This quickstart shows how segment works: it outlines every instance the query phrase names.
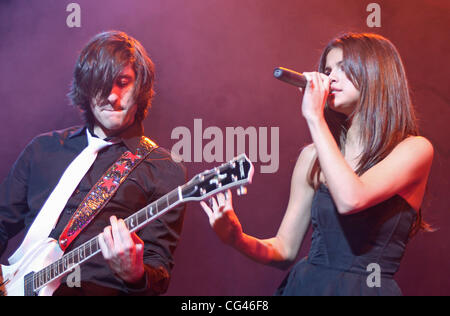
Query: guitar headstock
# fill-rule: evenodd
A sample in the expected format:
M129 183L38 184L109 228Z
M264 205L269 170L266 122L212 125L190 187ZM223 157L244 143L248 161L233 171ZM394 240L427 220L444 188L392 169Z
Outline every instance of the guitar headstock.
M205 171L195 176L195 177L182 187L182 194L183 200L190 201L200 201L218 193L234 187L238 187L238 195L245 194L246 192L245 184L251 183L254 172L254 167L252 163L245 154L241 154L230 161L210 170Z

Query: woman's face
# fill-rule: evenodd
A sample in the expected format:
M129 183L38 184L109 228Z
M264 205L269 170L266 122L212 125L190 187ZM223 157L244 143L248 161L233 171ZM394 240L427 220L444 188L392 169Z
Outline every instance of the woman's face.
M360 99L360 93L346 75L343 69L343 51L340 47L331 49L326 58L326 63L324 73L330 77L330 90L328 104L331 109L349 116L355 108Z

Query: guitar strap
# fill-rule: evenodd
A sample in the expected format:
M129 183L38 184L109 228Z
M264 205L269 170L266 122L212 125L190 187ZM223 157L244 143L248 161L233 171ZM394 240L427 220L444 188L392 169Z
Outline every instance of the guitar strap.
M65 251L72 242L81 232L94 218L112 198L121 184L125 181L128 176L141 162L145 160L152 151L159 146L147 137L142 136L138 147L135 154L127 151L113 164L92 188L78 208L72 216L59 238L58 242L62 251Z

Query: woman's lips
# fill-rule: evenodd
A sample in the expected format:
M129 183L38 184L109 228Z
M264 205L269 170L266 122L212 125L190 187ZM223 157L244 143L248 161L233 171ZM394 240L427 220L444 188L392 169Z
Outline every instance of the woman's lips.
M335 94L340 92L343 90L336 89L332 89L330 92L330 94L334 95Z

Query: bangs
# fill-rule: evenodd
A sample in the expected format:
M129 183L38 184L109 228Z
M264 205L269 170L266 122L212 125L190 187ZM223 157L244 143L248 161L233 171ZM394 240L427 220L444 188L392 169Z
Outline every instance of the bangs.
M319 68L320 73L325 73L326 63L327 57L330 51L334 49L341 49L343 53L343 62L342 64L344 72L347 77L352 83L356 89L361 90L363 83L365 63L361 55L357 49L351 47L351 45L345 45L341 39L336 39L329 43L322 55L320 59Z
M88 100L99 99L103 99L107 98L113 86L115 80L127 65L134 64L135 59L134 58L130 47L121 41L111 41L106 45L100 41L99 42L95 42L91 48L87 50L87 54L80 58L79 78L77 78L81 89L85 92L85 96Z

